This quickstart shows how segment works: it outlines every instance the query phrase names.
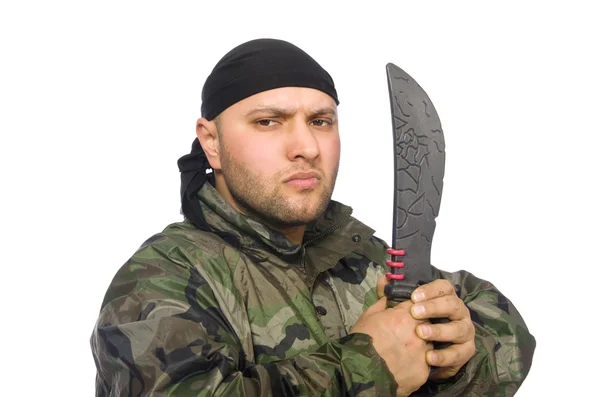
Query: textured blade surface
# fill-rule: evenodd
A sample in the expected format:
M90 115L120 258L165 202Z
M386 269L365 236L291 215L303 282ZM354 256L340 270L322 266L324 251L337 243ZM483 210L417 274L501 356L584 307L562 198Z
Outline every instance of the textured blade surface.
M430 261L433 236L440 207L445 167L445 141L439 117L429 97L417 82L403 70L392 63L386 65L393 128L395 179L392 244L394 249L405 249L405 255L398 259L404 262L404 267L401 272L406 277L403 281L394 280L396 287L396 298L400 294L407 299L415 287L422 283L432 281L433 275Z

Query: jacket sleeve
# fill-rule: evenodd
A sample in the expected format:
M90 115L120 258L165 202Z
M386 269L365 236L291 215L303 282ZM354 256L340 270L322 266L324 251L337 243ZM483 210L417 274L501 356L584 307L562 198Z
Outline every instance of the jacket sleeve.
M97 370L96 381L96 396L315 396L362 395L394 396L397 386L385 363L375 350L369 335L355 334L323 345L315 351L294 356L288 359L260 365L247 360L238 338L231 325L223 314L208 284L195 267L178 258L177 247L165 249L159 245L143 245L118 272L109 287L90 340L93 355Z
M455 377L441 383L427 382L421 390L414 395L422 396L487 396L508 397L514 395L529 373L537 341L529 331L524 320L512 302L508 299L490 282L476 278L472 273L461 271L452 273L436 269L440 278L448 279L456 286L459 295L469 309L476 331L475 340L477 353L461 370Z

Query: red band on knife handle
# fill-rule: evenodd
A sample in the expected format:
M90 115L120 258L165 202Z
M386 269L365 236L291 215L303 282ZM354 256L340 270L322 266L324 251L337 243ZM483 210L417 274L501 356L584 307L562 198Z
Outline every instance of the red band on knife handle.
M387 248L387 253L391 254L389 255L404 256L405 254L405 250L401 249L402 250L388 249Z
M404 274L397 274L387 273L386 276L388 279L393 280L403 280L404 278Z
M386 261L386 264L391 267L398 268L403 268L404 266L404 262L398 262Z
M387 249L388 254L392 255L392 260L386 262L387 265L391 267L391 272L387 273L386 276L389 280L404 280L405 276L399 273L399 269L405 266L404 262L400 262L395 260L397 256L405 256L405 250L401 249L400 250L392 249Z

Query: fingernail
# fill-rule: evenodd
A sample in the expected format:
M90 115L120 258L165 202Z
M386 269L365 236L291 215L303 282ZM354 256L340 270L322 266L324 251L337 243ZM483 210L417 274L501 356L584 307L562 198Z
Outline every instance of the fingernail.
M413 298L414 301L417 302L423 301L425 298L425 296L423 292L421 291L419 291L414 293Z
M413 312L416 316L420 317L421 316L425 313L425 309L423 305L416 305L414 306L413 307Z
M421 333L424 337L428 337L431 336L432 332L431 327L429 326L420 326Z
M437 362L438 358L438 357L437 353L433 352L430 352L429 355L429 360L431 365L435 364Z

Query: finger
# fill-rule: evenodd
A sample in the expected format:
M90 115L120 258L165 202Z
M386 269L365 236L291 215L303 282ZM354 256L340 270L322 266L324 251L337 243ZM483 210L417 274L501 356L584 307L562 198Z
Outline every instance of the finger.
M421 302L412 306L411 313L415 319L434 318L449 318L451 321L462 320L470 316L468 309L462 300L455 295L446 295Z
M411 300L415 303L439 297L446 295L455 295L456 293L454 287L448 280L443 279L439 279L423 285L415 289L411 295Z
M453 367L446 367L438 368L433 371L432 372L429 377L430 380L434 380L435 381L447 379L457 374L461 367L457 367L451 366Z
M447 342L451 342L455 344L460 344L465 343L473 339L474 331L473 323L457 321L453 321L448 323L434 324L424 324L417 326L417 335L422 339L428 341Z
M438 349L427 352L426 357L428 364L432 366L443 367L462 367L474 354L473 348L470 343L465 343L463 344L455 344L443 349Z
M400 310L405 311L410 313L413 304L411 300L405 300L392 307L391 310Z
M377 282L376 289L378 298L381 298L385 296L385 287L388 282L388 280L386 276L382 276Z

